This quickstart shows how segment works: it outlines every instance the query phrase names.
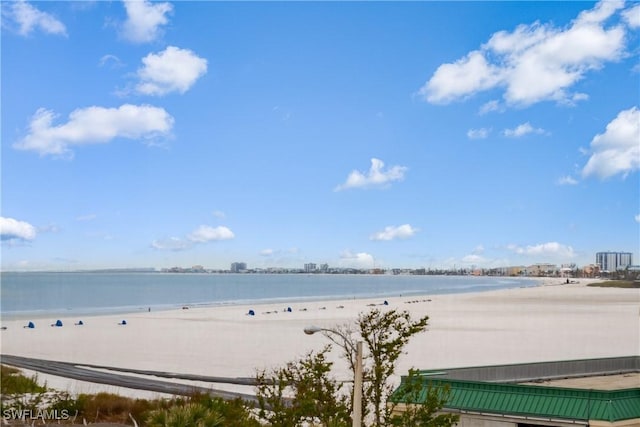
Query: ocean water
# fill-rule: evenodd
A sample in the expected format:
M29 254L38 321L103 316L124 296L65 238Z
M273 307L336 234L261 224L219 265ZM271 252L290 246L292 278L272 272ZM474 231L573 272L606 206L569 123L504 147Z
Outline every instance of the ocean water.
M288 274L221 274L147 273L25 273L1 272L0 277L0 315L4 319L53 314L98 314L175 308L180 306L251 304L278 302L301 303L305 301L376 297L387 298L401 296L471 292L530 286L536 286L536 281L508 278L457 276L324 275Z

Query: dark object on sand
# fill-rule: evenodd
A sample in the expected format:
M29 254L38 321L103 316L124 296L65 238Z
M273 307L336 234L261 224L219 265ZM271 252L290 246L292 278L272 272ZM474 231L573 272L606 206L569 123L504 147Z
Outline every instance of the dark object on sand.
M57 327L62 327L63 325L62 321L58 319L55 323L50 326Z
M35 324L31 321L30 320L26 326L24 326L24 328L28 328L32 329L35 328Z
M250 309L247 314L248 315L253 316L255 315L255 311L252 309Z
M81 320L80 320L76 323L75 324L75 325L79 325L80 326L84 325L83 321Z
M119 324L120 325L127 325L127 324L126 320L122 320Z

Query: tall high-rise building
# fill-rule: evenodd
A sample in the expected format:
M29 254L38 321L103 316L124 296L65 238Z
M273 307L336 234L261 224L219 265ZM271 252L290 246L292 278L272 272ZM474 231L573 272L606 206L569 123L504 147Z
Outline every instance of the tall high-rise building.
M596 255L596 263L600 268L601 271L613 272L614 271L623 270L627 267L632 265L632 253L626 252L597 252Z
M247 270L247 264L243 262L235 262L231 264L231 272L236 273L242 272Z

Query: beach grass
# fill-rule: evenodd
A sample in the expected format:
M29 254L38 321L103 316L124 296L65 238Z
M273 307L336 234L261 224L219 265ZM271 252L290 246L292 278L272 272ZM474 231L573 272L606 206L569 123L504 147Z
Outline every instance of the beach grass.
M0 392L3 396L30 393L42 393L46 391L46 387L39 386L37 376L28 377L20 373L18 369L3 365L0 365Z
M612 280L609 281L599 282L589 284L586 286L594 287L617 288L625 288L629 289L634 288L640 288L640 281Z
M134 399L110 393L103 393L93 395L81 394L75 398L71 398L64 402L59 403L57 409L67 409L72 413L77 410L80 416L90 422L107 422L126 423L130 421L130 416L137 420L143 419L148 411L161 407L166 403L160 400Z
M218 420L228 427L248 427L261 425L252 417L249 406L239 399L227 401L204 394L196 394L185 397L147 399L126 397L117 394L102 392L95 394L81 394L74 396L67 392L52 390L37 384L37 376L29 377L22 374L20 370L1 364L2 372L2 410L23 409L54 411L59 414L69 414L74 420L92 423L114 423L118 425L130 425L133 420L140 426L148 426L167 425L156 421L166 419L172 422L186 414L196 418L203 416ZM168 425L201 425L199 419L193 422L173 424ZM10 396L14 399L3 399Z

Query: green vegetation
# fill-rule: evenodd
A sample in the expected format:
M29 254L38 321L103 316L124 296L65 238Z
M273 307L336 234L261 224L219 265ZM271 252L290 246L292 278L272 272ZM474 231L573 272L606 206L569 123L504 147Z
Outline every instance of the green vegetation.
M428 315L414 321L408 311L399 312L395 310L384 312L376 309L359 316L357 326L370 355L364 370L365 380L363 394L368 405L364 405L364 413L369 413L373 415L374 426L385 426L390 424L393 406L388 398L393 391L393 387L388 380L394 375L396 362L403 352L404 348L412 336L422 332L426 329L428 321Z
M21 374L19 370L1 364L0 369L0 393L3 395L11 395L33 393L42 393L46 391L46 387L40 386L37 380L37 376L27 377Z
M640 288L640 282L636 281L614 280L607 281L594 283L586 285L592 287L599 287L620 288Z
M336 427L348 426L350 409L344 394L340 394L341 384L330 376L332 362L327 361L327 356L332 346L326 346L321 352L311 352L301 359L289 363L284 367L275 369L268 373L264 371L259 372L257 376L258 383L257 394L260 418L270 425L277 427L297 426L306 424Z
M180 427L187 426L210 427L257 427L261 425L252 418L244 402L239 399L228 401L206 395L196 395L185 401L175 402L166 408L150 411L144 420L143 425L150 427Z
M133 399L109 393L100 393L93 395L83 394L73 397L66 392L52 391L38 384L37 377L26 377L17 369L1 365L1 374L0 383L2 387L0 410L3 414L7 411L31 410L35 414L38 410L55 411L59 414L69 414L69 419L60 421L70 423L84 421L90 423L107 422L131 425L134 418L139 426L160 427L185 427L190 426L213 427L217 426L234 427L259 427L258 423L253 417L244 402L240 400L228 401L206 395L196 395L185 398L147 400L143 399Z
M403 379L402 383L389 399L394 402L401 401L413 403L406 406L404 411L400 414L394 414L391 420L391 425L401 427L424 427L428 426L439 427L451 426L457 423L459 417L453 414L437 413L446 403L449 399L450 391L449 387L443 388L437 388L430 385L426 392L426 397L423 398L423 379L420 375L419 371L411 369L407 377ZM424 404L420 403L424 400Z
M67 393L57 393L54 401L50 404L49 409L54 409L60 411L66 410L70 414L80 419L84 419L88 422L102 422L125 423L130 422L130 417L139 420L144 419L149 411L160 408L171 403L163 400L156 400L134 399L125 397L110 393L98 393L94 395L81 394L74 398Z
M47 390L45 386L38 385L38 379L36 375L28 377L23 374L17 369L2 365L0 365L0 410L4 414L5 410L21 409L32 410L36 410L44 404Z
M364 382L362 392L363 425L374 427L391 426L418 426L451 427L459 418L454 415L435 415L442 409L448 398L448 390L431 389L424 404L412 406L402 413L394 413L398 396L411 396L422 393L421 379L416 379L418 371L412 371L401 389L394 394L397 399L392 399L393 386L389 380L395 373L396 363L410 338L426 329L428 316L414 320L407 311L373 309L369 312L361 314L355 324L355 330L349 325L332 329L324 329L325 336L342 349L342 355L355 375L357 343L361 341L365 350L363 361L363 372ZM328 346L318 353L311 352L304 357L270 373L260 372L257 377L260 384L257 393L260 404L260 417L269 425L281 427L289 426L314 425L329 427L342 427L351 425L350 415L353 409L353 387L347 392L331 375L332 363L326 360L332 347Z

